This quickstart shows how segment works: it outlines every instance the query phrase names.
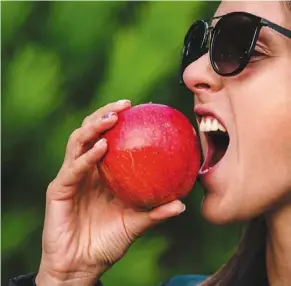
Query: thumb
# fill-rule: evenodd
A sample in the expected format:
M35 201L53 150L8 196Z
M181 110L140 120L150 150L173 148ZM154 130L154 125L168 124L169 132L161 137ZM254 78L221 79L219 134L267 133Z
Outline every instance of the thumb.
M131 233L136 237L140 235L149 228L164 220L178 215L185 211L186 207L180 200L176 200L160 206L156 208L149 211L139 212L137 213L132 217L133 221L127 225L130 232Z
M160 206L148 212L148 216L150 220L157 221L163 220L171 217L176 216L180 214L186 210L186 206L180 200L176 200Z

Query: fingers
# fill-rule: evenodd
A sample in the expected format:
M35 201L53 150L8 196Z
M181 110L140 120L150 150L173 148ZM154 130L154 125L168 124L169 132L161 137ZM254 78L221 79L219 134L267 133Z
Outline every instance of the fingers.
M166 204L152 210L148 213L149 219L151 221L158 221L166 219L180 214L186 210L186 206L180 200L176 200Z
M134 239L140 235L145 231L151 227L162 221L171 217L177 216L185 211L186 207L180 200L173 201L158 207L152 210L144 212L138 212L134 215L130 216L125 224L126 229L131 239Z
M49 189L53 190L48 193L55 193L54 186L56 185L56 181L61 182L62 187L71 186L81 181L89 170L96 170L96 164L104 155L107 149L107 144L106 140L101 140L97 141L101 133L113 127L118 119L117 113L132 106L130 100L119 100L119 101L112 103L100 108L85 119L81 127L74 131L69 138L66 150L65 159L61 169L58 175L58 180L54 180ZM66 194L62 194L62 198L66 197Z
M66 150L65 160L65 164L71 163L85 152L88 150L88 146L93 144L91 143L96 141L101 133L112 127L117 121L117 113L130 107L132 103L128 100L119 100L119 101L112 103L100 108L96 111L90 115L85 118L81 127L73 132L69 138Z
M96 111L90 115L85 118L82 124L82 126L84 126L93 122L97 119L105 115L110 112L114 112L118 113L130 107L131 107L131 101L126 99L122 100L120 100L116 102L110 103L100 108Z
M86 173L91 169L96 167L97 162L103 157L107 149L107 143L106 139L103 138L95 143L95 145L89 150L74 161L71 166L64 174L61 179L62 181L63 186L67 187L75 184L80 182L83 178Z
M81 127L73 132L67 144L65 160L71 163L78 158L85 152L87 151L89 143L96 142L101 133L111 128L117 122L118 118L116 112L111 112L106 114L107 115L97 119L93 122Z
M87 117L83 122L82 126L78 129L73 132L70 137L67 146L66 150L65 163L69 160L71 162L76 159L83 154L87 150L86 145L90 144L92 147L92 141L95 142L100 134L110 128L116 123L117 119L117 113L130 107L132 103L128 100L121 100L116 102L105 105L107 106L102 107Z

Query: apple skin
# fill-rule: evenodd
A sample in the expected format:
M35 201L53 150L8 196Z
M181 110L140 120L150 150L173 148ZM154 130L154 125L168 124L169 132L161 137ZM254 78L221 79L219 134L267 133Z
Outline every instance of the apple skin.
M195 183L200 165L200 148L198 136L189 120L179 111L169 106L160 104L147 103L138 105L119 113L117 125L102 135L107 139L108 145L108 151L98 165L100 176L108 189L118 198L131 208L142 210L148 210L176 199L180 199L188 195Z

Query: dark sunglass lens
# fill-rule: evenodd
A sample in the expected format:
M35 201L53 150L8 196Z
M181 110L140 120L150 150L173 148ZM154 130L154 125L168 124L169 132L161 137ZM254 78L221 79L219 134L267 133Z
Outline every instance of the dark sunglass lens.
M187 66L191 64L191 63L195 61L203 55L202 47L204 42L206 26L204 22L200 21L192 25L187 34L185 38L184 44L184 48L182 58L181 73L183 73Z
M256 20L243 14L234 14L236 15L227 16L219 21L216 28L215 36L213 40L212 49L212 60L214 64L216 69L221 75L225 75L233 73L238 70L245 65L248 59L248 54L250 50L258 24Z

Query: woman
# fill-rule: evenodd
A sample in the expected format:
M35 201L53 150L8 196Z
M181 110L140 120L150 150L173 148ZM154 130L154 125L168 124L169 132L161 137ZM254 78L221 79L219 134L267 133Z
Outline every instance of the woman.
M230 261L215 274L202 282L205 277L189 276L175 277L164 285L195 285L200 282L204 285L291 286L291 84L291 2L240 2L223 2L218 9L212 23L214 30L201 21L193 24L185 39L182 63L182 81L195 95L195 111L198 121L205 160L200 171L200 178L206 189L202 207L203 216L212 223L223 224L239 221L250 222L237 252ZM122 100L101 108L86 118L80 128L73 132L68 142L64 162L57 176L48 186L40 268L35 278L36 285L92 285L115 263L122 258L128 248L145 230L163 220L181 214L186 208L179 199L147 212L138 212L127 208L100 184L95 164L106 153L107 143L96 135L112 127L117 121L119 112L131 106L130 101ZM18 277L10 281L11 285L33 285L34 275ZM220 126L220 137L210 132ZM208 51L209 37L213 40ZM97 143L90 147L92 141Z

